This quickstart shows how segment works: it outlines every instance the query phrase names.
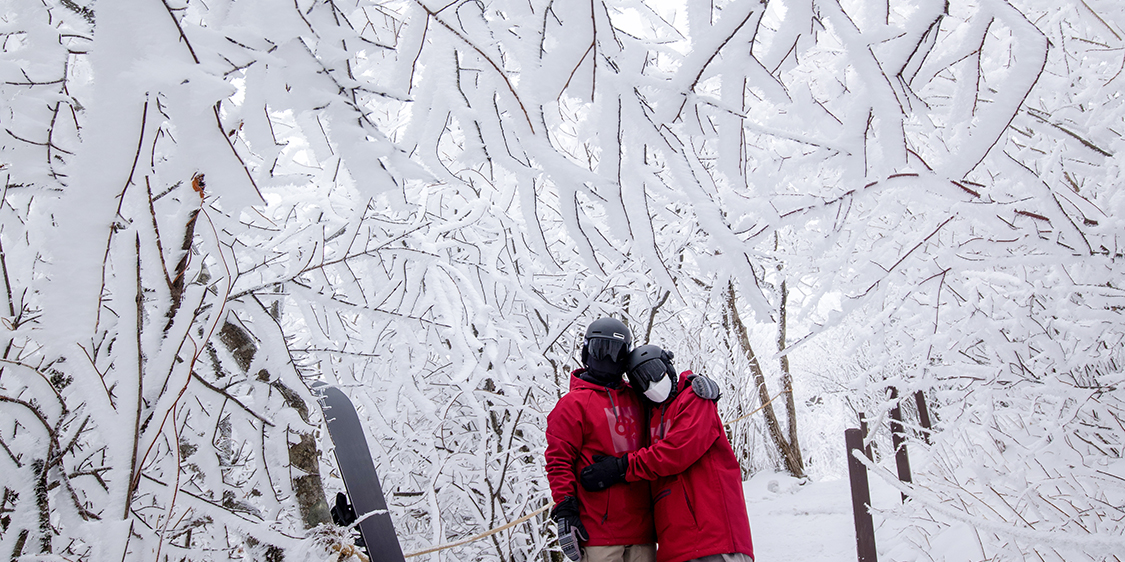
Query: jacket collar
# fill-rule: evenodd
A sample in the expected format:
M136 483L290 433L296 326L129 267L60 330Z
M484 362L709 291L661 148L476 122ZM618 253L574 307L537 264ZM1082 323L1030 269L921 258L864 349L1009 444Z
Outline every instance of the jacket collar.
M677 388L678 393L682 393L690 384L690 378L695 376L691 370L685 370L678 375Z

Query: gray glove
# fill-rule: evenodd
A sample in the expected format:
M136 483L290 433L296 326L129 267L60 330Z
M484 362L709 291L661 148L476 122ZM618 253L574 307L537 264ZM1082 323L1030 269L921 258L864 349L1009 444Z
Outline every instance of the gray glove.
M691 386L694 393L701 398L706 400L717 401L721 396L721 391L719 387L715 382L703 375L696 374L691 379Z
M568 496L558 503L551 512L551 517L555 520L558 530L558 538L560 547L567 559L576 562L581 561L581 554L579 542L588 540L589 536L579 517L578 500L572 496Z

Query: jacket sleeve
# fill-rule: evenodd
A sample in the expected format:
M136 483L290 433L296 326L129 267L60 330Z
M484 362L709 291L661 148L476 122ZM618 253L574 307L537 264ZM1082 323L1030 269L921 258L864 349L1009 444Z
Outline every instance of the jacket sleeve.
M718 438L722 430L715 402L701 399L693 394L682 398L683 404L672 403L665 419L666 432L663 439L650 446L629 454L629 465L626 475L627 481L650 480L681 473L702 457Z
M559 503L567 496L577 497L577 466L583 441L584 427L584 419L582 413L582 406L574 395L568 394L563 397L548 416L546 434L547 444L545 454L547 475L554 503Z

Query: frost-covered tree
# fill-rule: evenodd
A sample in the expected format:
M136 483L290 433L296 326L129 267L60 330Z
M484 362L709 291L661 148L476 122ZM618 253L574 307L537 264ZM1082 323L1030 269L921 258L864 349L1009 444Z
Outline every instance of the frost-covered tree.
M302 556L331 538L301 539L325 517L323 495L340 487L322 417L306 385L312 378L344 387L359 407L405 551L420 551L492 529L547 506L541 442L545 415L565 390L585 323L606 313L623 316L639 339L672 348L680 366L707 373L725 384L723 416L733 421L780 394L787 416L757 414L730 427L748 470L781 467L823 476L842 461L834 415L852 406L882 425L892 384L902 397L925 391L940 421L929 447L918 441L912 502L887 514L913 549L941 558L939 537L973 534L979 558L1093 559L1119 546L1121 490L1121 324L1120 63L1122 9L1113 0L771 1L658 2L651 0L558 1L301 0L285 5L257 0L80 2L44 0L3 7L0 167L6 178L0 215L1 317L0 464L8 478L0 505L0 554L128 559ZM541 516L429 557L522 560L549 556L551 532Z
M237 91L226 77L238 69L234 49L206 49L200 26L184 27L194 11L164 3L138 2L96 6L48 2L5 7L5 136L2 149L7 169L2 233L7 327L2 379L4 491L0 550L10 557L51 553L61 557L141 559L250 556L275 558L298 545L304 530L327 521L316 431L320 416L287 350L277 316L251 292L240 289L263 255L242 253L250 223L239 219L243 209L264 203L257 167L237 140L230 98Z

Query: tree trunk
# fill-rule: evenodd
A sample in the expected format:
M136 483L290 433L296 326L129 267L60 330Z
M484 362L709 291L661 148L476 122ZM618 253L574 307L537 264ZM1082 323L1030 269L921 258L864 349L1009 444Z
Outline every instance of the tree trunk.
M804 477L803 459L798 440L796 408L788 356L787 354L780 357L782 391L786 394L786 410L788 421L788 443L786 453L787 464L795 477ZM779 310L777 346L780 353L786 350L787 344L787 283L783 280L780 286L781 292Z
M322 523L328 523L332 521L319 471L319 453L315 437L312 431L295 431L298 438L297 443L289 442L289 454L290 466L295 469L292 484L297 497L303 523L308 530ZM220 331L220 340L227 347L243 370L248 370L258 347L250 334L240 327L230 322L225 322ZM268 384L281 393L289 406L294 408L305 422L309 421L308 407L298 394L277 379ZM266 381L271 379L268 372L264 370L256 375L259 380Z
M727 304L731 313L732 327L736 332L740 344L749 362L767 422L768 433L784 459L786 469L794 476L800 478L804 477L803 463L801 459L800 451L796 447L796 442L790 443L782 431L775 412L770 402L770 398L763 372L750 343L747 330L738 313L736 305L736 294L732 280L728 285ZM791 427L795 428L792 418L791 414Z

